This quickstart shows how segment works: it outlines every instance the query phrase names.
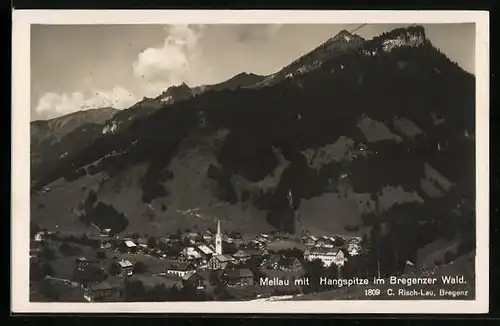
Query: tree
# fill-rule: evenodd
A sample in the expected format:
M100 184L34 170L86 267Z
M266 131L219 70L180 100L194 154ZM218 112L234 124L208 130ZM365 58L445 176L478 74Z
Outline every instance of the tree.
M73 255L73 250L72 246L65 242L59 246L59 252L64 256L69 256Z
M30 265L30 280L34 281L38 281L44 278L45 276L45 275L42 268L40 264L36 262L32 262Z
M210 274L210 284L213 285L219 285L217 284L221 283L220 274L217 270L213 270Z
M128 301L144 301L144 300L146 296L146 290L143 283L141 281L137 280L132 280L126 279L124 283L124 288L125 300Z
M55 273L53 268L50 263L46 262L45 261L42 265L42 271L43 275L55 276Z
M40 284L39 288L39 292L44 296L47 298L52 301L58 301L60 297L60 295L55 286L48 280L43 280Z
M120 273L120 269L117 263L116 262L112 262L109 267L108 270L109 275L114 276L115 276Z
M309 279L309 284L302 287L305 293L318 292L320 289L320 285L319 280L324 274L324 270L323 263L320 259L316 259L312 261L307 261L303 264L305 275L303 275Z
M51 260L55 259L56 256L53 249L48 246L43 246L38 254L40 258L47 260Z
M139 274L147 272L148 269L145 263L141 261L138 261L134 266L133 268L133 272L137 274Z
M149 237L147 244L148 247L151 248L155 248L157 245L157 240L153 237Z

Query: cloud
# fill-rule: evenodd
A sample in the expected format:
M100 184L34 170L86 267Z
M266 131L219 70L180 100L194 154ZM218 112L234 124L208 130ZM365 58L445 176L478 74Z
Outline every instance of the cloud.
M35 109L36 114L39 116L47 119L71 113L82 110L89 109L107 107L112 107L118 109L125 109L137 102L136 96L119 85L112 89L107 91L101 91L97 90L92 92L85 92L61 93L47 92L40 98L38 104Z
M204 28L204 25L173 25L165 28L167 35L161 46L148 48L138 54L137 60L133 64L133 72L135 77L143 81L146 96L156 96L163 90L169 86L179 84L186 81L193 58L199 54L198 42L202 34L201 33Z
M237 25L235 31L237 39L240 42L248 43L249 42L264 42L269 40L273 38L281 30L282 24L258 24L254 25Z

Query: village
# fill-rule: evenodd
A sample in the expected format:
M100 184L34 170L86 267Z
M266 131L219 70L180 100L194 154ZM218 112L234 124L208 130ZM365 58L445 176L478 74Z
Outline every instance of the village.
M101 230L100 235L95 236L67 234L45 230L34 231L30 247L30 262L31 300L74 302L125 301L187 301L226 300L244 300L279 294L294 294L303 292L301 287L293 286L286 287L270 286L261 280L283 278L295 280L305 276L305 264L314 262L326 268L336 269L340 272L352 257L362 255L362 237L306 235L292 238L288 235L277 232L249 237L233 232L223 232L219 220L216 229L202 232L180 232L160 238L149 237L133 234L126 236L112 236L109 229Z

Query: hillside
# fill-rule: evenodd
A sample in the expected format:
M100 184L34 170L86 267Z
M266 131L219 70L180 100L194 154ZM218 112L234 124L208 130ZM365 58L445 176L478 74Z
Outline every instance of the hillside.
M51 161L58 158L65 153L65 145L60 143L65 137L73 133L83 136L76 136L83 139L92 132L85 133L85 128L90 129L105 122L119 111L113 108L102 108L98 109L94 109L79 111L60 117L48 120L37 120L30 123L31 166L36 175L36 169L45 161ZM92 141L86 141L85 144L90 144Z
M151 234L163 234L177 229L213 226L216 219L221 219L224 229L251 232L260 232L276 229L292 233L312 232L318 234L342 233L356 235L372 233L376 225L386 230L384 248L403 247L408 249L397 257L412 259L420 247L444 237L471 238L474 234L474 104L474 78L436 49L425 36L425 29L419 26L391 31L369 40L359 40L350 47L345 31L298 60L293 69L318 59L318 53L336 53L321 56L321 65L261 87L242 87L205 92L168 104L152 99L150 113L96 139L91 145L51 166L37 183L35 189L55 184L64 196L64 209L59 210L57 226L72 228L79 226L71 207L82 207L82 214L94 215L98 201L109 204L129 222L124 228ZM36 203L45 207L32 211L32 220L47 227L55 224L53 215L60 203L56 191L48 194L37 192ZM119 113L128 114L134 112L132 108ZM85 198L93 198L84 208ZM116 231L124 231L121 221ZM89 196L91 186L95 192Z

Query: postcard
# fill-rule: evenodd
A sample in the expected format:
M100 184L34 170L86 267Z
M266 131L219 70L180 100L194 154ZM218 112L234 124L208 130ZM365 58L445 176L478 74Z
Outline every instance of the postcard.
M486 11L245 11L232 10L45 11L13 10L12 177L12 309L14 313L43 312L114 313L488 313L489 255L489 17Z

